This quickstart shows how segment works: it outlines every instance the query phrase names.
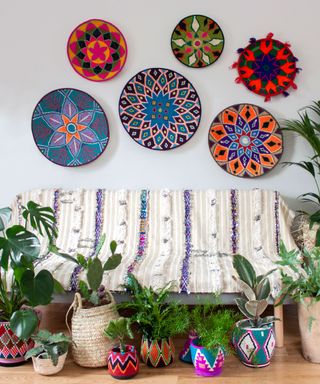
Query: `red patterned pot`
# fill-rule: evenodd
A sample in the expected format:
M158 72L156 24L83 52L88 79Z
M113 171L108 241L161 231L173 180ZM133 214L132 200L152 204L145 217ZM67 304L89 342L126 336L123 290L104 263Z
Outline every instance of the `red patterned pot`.
M5 366L14 366L22 364L25 362L24 356L26 352L34 346L34 342L30 339L27 341L18 338L13 332L10 327L10 322L0 322L0 365Z
M109 353L107 361L108 363L108 371L113 378L120 379L129 379L135 376L139 371L139 362L136 350L134 346L130 345L126 345L126 353L121 353L119 348L113 348Z
M180 360L186 363L188 363L193 364L190 347L191 342L196 339L198 338L198 336L194 331L190 331L188 337L188 338L185 342L183 349L179 354L179 356Z
M151 367L162 367L167 366L174 361L174 356L175 350L174 345L171 338L158 340L149 340L143 336L141 343L141 358L144 363Z

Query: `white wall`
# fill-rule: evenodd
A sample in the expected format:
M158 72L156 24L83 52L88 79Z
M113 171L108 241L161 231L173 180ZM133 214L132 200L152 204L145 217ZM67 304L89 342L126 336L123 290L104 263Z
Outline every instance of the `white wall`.
M234 103L251 102L266 108L279 119L296 117L296 111L316 99L320 98L320 52L319 47L320 25L319 21L320 5L319 0L270 0L266 2L254 0L225 0L221 1L205 0L29 0L0 0L1 49L0 54L0 206L10 203L16 193L33 188L58 186L65 187L75 187L136 188L141 187L158 188L162 187L177 188L187 187L196 188L251 188L258 187L279 190L288 200L292 208L297 207L296 195L313 189L312 180L300 169L278 167L265 176L251 180L235 178L222 170L213 160L208 149L207 136L211 121L220 110ZM197 133L186 145L171 151L163 152L151 151L140 146L131 139L122 126L118 114L118 98L125 83L138 71L151 66L167 67L179 72L192 82L200 96L203 110L201 123ZM35 105L42 96L52 90L61 87L72 87L81 89L92 95L103 107L108 117L111 130L111 139L105 152L97 161L80 168L64 168L51 163L38 150L31 135L31 117ZM291 42L293 52L300 60L298 64L304 69L297 77L298 91L292 91L288 99L280 96L268 103L246 90L245 86L235 84L236 71L228 68L237 58L236 49L245 46L250 37L262 37L272 31L278 39ZM125 68L115 79L104 83L95 83L84 79L74 72L67 59L66 44L69 35L75 26L90 18L101 18L110 21L120 28L127 40L129 52ZM215 64L204 69L188 68L176 60L170 49L170 37L174 27L180 19L192 13L206 14L216 20L223 30L225 37L225 48L221 57ZM308 152L307 144L286 134L283 161L304 159Z

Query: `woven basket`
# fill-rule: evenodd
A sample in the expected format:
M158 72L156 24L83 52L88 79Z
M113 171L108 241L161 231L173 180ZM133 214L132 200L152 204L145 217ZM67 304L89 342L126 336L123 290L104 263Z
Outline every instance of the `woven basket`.
M298 247L301 249L305 248L310 252L315 245L316 239L316 234L320 224L314 224L311 230L310 227L310 221L308 215L302 214L298 214L294 219L291 229L291 233Z
M80 294L76 293L73 301L66 315L66 324L72 337L72 351L74 361L79 365L85 367L102 367L107 365L107 359L108 351L113 347L113 343L104 336L104 331L110 321L120 317L115 308L115 302L111 293L107 291L111 302L110 304L86 309L82 307L82 299ZM71 331L68 322L68 315L72 308L73 309L73 313L71 321Z

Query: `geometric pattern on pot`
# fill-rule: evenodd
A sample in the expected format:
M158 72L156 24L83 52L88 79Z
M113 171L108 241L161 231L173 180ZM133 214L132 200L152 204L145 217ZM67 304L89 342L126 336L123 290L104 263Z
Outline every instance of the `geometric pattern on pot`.
M238 49L239 57L238 61L234 63L232 67L238 69L238 76L235 82L242 83L251 91L257 94L265 97L265 101L269 101L274 96L281 94L285 96L289 95L287 91L291 86L294 89L298 88L294 82L296 75L300 70L296 65L297 59L289 48L290 44L281 42L272 38L274 34L270 33L267 37L259 40L252 38L249 45L245 48Z
M185 78L173 70L160 68L151 68L142 71L135 75L125 86L122 92L119 103L119 110L120 118L124 127L130 136L139 144L153 150L170 150L182 145L192 138L199 125L201 116L201 109L200 100L196 91L190 82Z
M239 349L243 354L249 363L250 362L252 358L259 348L259 346L256 341L254 337L250 331L246 332L241 338L238 343L238 347Z
M70 63L76 72L86 79L98 82L109 80L115 76L121 71L125 64L127 56L127 45L124 37L118 28L108 22L98 19L91 19L81 24L73 30L69 38L67 45L67 51Z
M209 17L201 15L191 15L181 20L175 28L171 37L171 47L174 54L180 62L190 67L200 68L208 66L214 63L220 56L223 50L224 44L224 38L223 33L218 24Z
M272 356L275 348L275 340L273 332L270 332L266 341L266 342L263 347L265 351L266 355L270 360Z
M136 350L134 346L126 345L126 351L122 353L118 348L114 348L110 351L107 359L108 365L108 371L110 374L112 376L119 379L125 379L130 378L134 376L138 373L139 369L139 362Z
M234 176L245 177L256 177L261 176L276 166L282 154L283 148L282 134L278 123L272 115L263 108L250 104L237 104L227 108L218 114L212 123L209 132L209 146L211 154L218 164L226 171Z
M83 91L67 88L52 91L43 97L37 105L34 111L32 119L32 131L35 142L42 154L51 161L61 166L74 167L86 164L93 161L102 154L108 143L109 139L109 129L106 116L100 105L89 95Z
M151 367L163 367L168 365L172 363L174 359L175 350L174 345L171 339L152 340L146 339L143 335L141 342L141 358L144 363Z
M225 359L225 355L223 349L220 347L216 348L213 352L203 347L198 348L196 346L192 351L193 358L193 362L195 369L195 374L203 376L217 376L221 374Z

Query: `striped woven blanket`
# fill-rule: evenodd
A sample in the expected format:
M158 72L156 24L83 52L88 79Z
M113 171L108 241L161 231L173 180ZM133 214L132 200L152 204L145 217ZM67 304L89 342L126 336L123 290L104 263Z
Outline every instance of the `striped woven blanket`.
M59 233L56 243L59 248L73 256L78 252L89 258L93 256L101 235L105 233L107 240L104 245L100 257L103 262L110 256L109 245L110 240L116 240L118 244L117 252L123 255L122 264L115 270L105 273L104 278L105 287L120 292L129 272L134 273L142 284L156 288L162 287L169 281L174 281L173 292L204 293L217 292L232 293L238 291L237 283L231 278L234 273L232 262L232 254L239 253L247 257L253 264L258 274L262 274L274 267L274 263L278 258L280 239L290 249L296 248L290 229L294 214L288 208L278 192L257 189L251 190L136 190L86 190L41 189L34 190L18 195L12 206L14 223L21 222L22 205L31 200L53 208ZM37 265L37 269L48 269L63 285L66 290L75 290L79 279L85 279L84 272L73 263L53 254L50 254ZM279 274L275 273L270 276L273 296L277 294L280 288ZM46 253L47 243L43 238L42 245L42 253Z

